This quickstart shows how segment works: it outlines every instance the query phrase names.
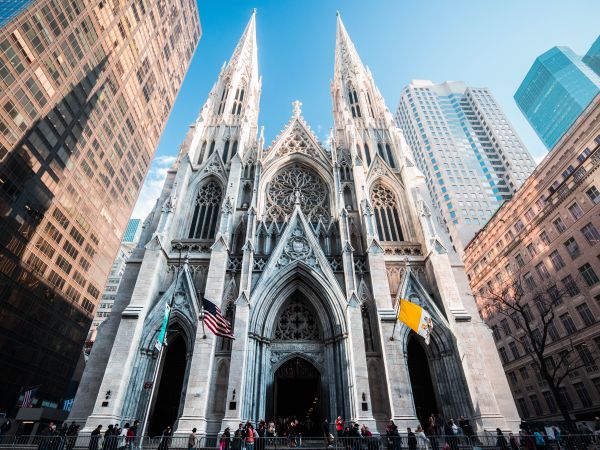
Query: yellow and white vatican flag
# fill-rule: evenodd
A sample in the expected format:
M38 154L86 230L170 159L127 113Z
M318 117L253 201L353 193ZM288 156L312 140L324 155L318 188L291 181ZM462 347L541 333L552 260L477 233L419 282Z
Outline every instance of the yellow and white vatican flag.
M400 303L397 318L399 320L405 324L419 335L425 339L425 343L429 346L430 336L433 326L433 322L431 317L427 311L417 304L404 299L400 299Z

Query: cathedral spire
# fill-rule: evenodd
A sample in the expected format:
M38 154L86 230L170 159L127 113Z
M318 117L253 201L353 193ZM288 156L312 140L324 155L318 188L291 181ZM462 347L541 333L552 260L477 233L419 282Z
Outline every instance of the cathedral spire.
M336 37L335 58L335 69L334 67L335 76L340 78L345 81L350 74L360 72L367 72L345 27L340 14L338 10L337 15Z
M256 31L256 9L254 9L250 19L245 29L243 34L238 42L226 69L234 70L242 68L253 75L258 74L258 61L257 54Z

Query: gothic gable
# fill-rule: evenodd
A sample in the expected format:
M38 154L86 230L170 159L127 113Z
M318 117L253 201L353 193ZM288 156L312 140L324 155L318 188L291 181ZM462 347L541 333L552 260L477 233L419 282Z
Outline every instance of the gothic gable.
M419 305L429 312L435 322L442 324L447 327L449 325L443 313L436 304L433 298L429 295L424 287L413 272L409 265L406 269L398 291L396 302L403 298Z
M298 204L295 209L277 245L271 254L269 260L254 288L259 289L261 285L268 283L267 279L295 265L304 265L310 272L314 272L327 280L331 286L340 288L339 284L320 245Z
M329 166L331 165L330 156L327 151L323 148L319 141L301 115L299 107L300 103L295 101L295 108L293 116L284 129L275 139L267 151L264 160L266 165L284 156L295 154L300 154Z

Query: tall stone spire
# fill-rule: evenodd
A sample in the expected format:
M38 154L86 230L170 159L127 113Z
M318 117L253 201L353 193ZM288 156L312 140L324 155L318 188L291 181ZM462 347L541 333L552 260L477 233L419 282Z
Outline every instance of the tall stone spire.
M337 12L336 38L335 57L335 76L343 79L359 72L367 72L344 25L339 12Z
M193 153L190 158L200 164L206 161L214 153L220 154L224 164L228 164L237 153L241 158L255 142L258 129L258 122L259 104L261 89L261 81L258 71L258 63L256 35L256 10L254 10L246 27L233 52L229 62L224 65L209 95L208 99L202 108L195 126L195 140L191 147Z

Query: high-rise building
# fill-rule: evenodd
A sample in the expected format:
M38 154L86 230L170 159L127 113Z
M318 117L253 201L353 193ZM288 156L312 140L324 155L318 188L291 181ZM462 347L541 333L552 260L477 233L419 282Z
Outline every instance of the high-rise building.
M598 355L600 340L600 216L600 98L599 94L535 170L513 199L503 205L465 249L465 267L483 319L490 326L521 417L539 423L552 423L562 420L557 398L532 355L532 340L538 340L537 352L541 349L551 373L556 373L556 380L562 379L559 395L568 411L578 420L592 420L600 414L600 375ZM514 299L518 307L501 311L494 307L494 297L509 292L509 305ZM521 324L526 316L529 323L527 328ZM513 295L513 287L519 287L519 293Z
M0 411L8 411L15 406L22 387L38 386L37 399L52 403L69 394L65 392L82 347L100 295L163 128L201 34L196 0L151 2L144 0L126 2L99 0L38 0L31 3L0 30L0 285Z
M125 243L134 243L138 240L142 230L141 223L141 219L130 219L123 235L122 242Z
M0 10L0 27L4 26L7 23L29 4L35 0L4 0L1 5Z
M396 119L412 151L416 164L425 175L428 189L434 203L436 219L443 222L449 231L454 247L462 255L463 248L500 205L514 194L535 167L535 162L514 130L489 89L467 87L463 82L455 81L435 84L430 81L414 80L403 90L397 112Z
M125 230L122 241L111 269L97 308L85 345L86 355L88 355L97 334L99 325L108 317L112 309L118 288L125 269L125 265L128 259L131 255L141 235L142 225L140 219L130 219Z
M476 318L477 309L458 255L449 247L446 231L431 219L429 198L423 177L407 156L408 148L369 71L365 68L343 24L338 17L332 97L334 124L333 140L329 149L320 143L303 117L299 101L278 137L266 148L258 124L261 84L258 67L255 16L253 15L228 64L223 68L168 174L158 202L146 221L141 240L127 264L110 316L103 324L93 348L68 420L82 421L84 433L104 422L123 422L140 417L139 434L157 435L166 424L173 424L177 434L185 437L194 426L200 435L213 435L242 421L273 417L303 417L302 435L323 434L319 426L324 418L341 416L383 433L391 418L402 428L425 422L433 412L448 417L466 416L477 429L517 429L519 420L489 329ZM395 325L395 305L398 298L409 299L429 310L434 322L430 346L403 324ZM209 308L199 310L205 299L217 305L232 324L235 340L215 336L209 329ZM157 332L163 323L167 339Z
M586 54L583 58L583 62L589 66L596 74L600 75L600 35L592 45Z
M568 47L554 47L541 55L537 58L514 95L516 103L546 147L551 150L563 135L592 100L600 91L600 71L598 71L598 54L600 50L600 42L596 41L588 54L585 61ZM586 62L592 63L591 67Z

